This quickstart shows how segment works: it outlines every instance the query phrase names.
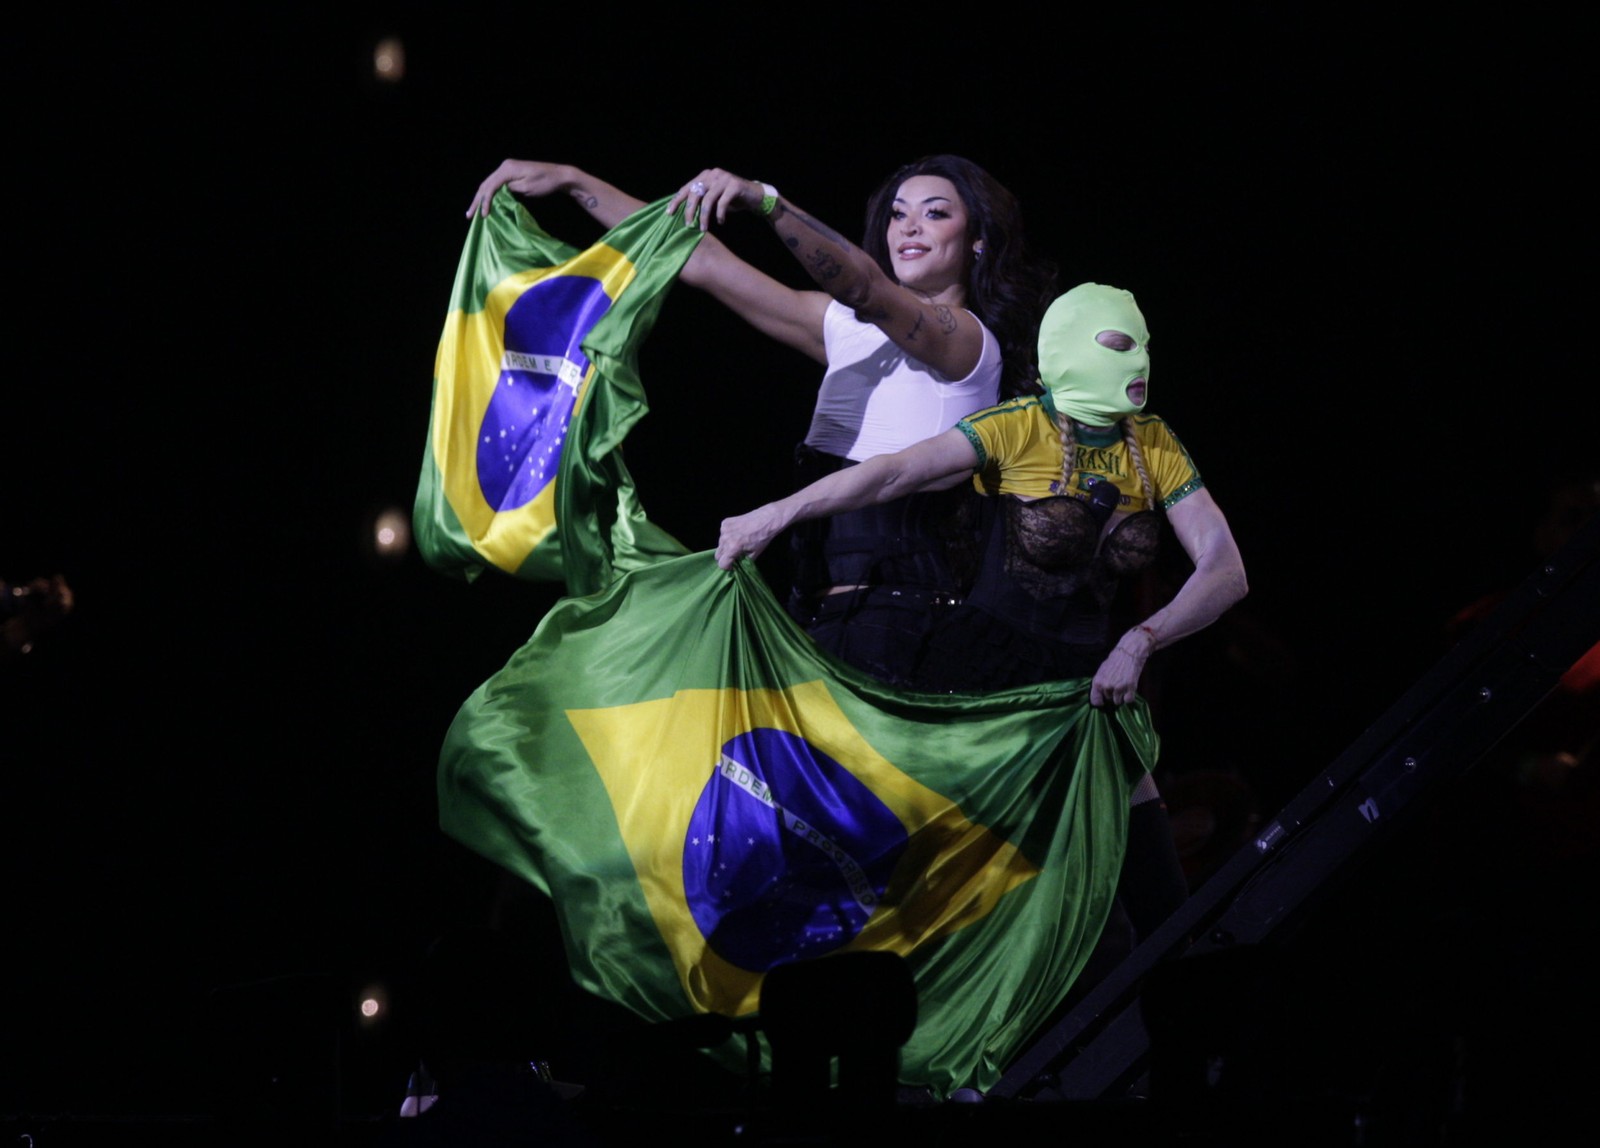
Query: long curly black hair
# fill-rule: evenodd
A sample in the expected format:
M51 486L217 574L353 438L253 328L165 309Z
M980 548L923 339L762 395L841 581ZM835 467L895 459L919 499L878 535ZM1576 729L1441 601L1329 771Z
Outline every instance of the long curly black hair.
M947 178L958 191L969 219L968 243L983 240L982 258L969 259L966 271L966 305L995 335L1005 356L1000 395L1007 397L1038 393L1037 336L1043 313L1057 295L1058 271L1055 264L1030 248L1025 237L1020 204L1016 197L982 167L960 156L942 154L923 157L899 168L870 196L862 248L894 279L887 236L894 200L902 183L917 175L929 175Z

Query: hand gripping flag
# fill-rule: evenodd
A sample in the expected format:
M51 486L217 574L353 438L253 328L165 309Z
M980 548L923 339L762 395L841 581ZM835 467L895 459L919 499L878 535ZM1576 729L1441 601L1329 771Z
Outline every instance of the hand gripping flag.
M618 446L648 408L637 371L637 352L677 274L701 235L665 212L665 199L638 211L582 252L547 235L507 190L501 188L487 217L474 217L461 259L437 356L428 440L413 510L414 533L425 561L441 572L473 580L488 566L526 580L565 580L568 592L583 595L608 584L616 573L686 552L681 544L647 520Z
M553 897L577 983L656 1022L710 1012L741 1018L757 1012L763 974L780 963L854 950L889 950L907 957L918 989L919 1024L901 1053L901 1079L945 1094L960 1086L990 1088L1067 992L1098 938L1114 897L1132 784L1155 762L1157 743L1143 703L1105 711L1087 705L1087 679L975 696L898 693L822 653L782 609L750 562L725 573L700 552L627 574L602 593L559 601L523 648L464 703L446 736L438 780L443 831Z

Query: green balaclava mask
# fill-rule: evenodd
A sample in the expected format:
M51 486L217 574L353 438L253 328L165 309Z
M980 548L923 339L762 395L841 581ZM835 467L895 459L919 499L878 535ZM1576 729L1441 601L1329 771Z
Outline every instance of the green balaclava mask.
M1048 308L1041 323L1038 345L1041 381L1049 392L1056 410L1083 424L1107 427L1145 408L1149 370L1149 330L1131 292L1095 283L1082 283L1062 295ZM1130 337L1132 348L1120 351L1097 340L1109 331ZM1133 388L1137 401L1128 392L1135 381L1143 385Z

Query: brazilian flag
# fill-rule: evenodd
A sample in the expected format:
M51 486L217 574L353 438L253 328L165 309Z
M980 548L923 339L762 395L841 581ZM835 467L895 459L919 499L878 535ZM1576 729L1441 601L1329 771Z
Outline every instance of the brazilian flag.
M438 571L472 581L489 566L523 579L565 581L569 592L582 595L608 584L616 573L686 552L682 544L647 520L619 450L623 438L648 409L637 369L637 350L654 323L667 292L701 235L665 212L666 199L638 211L583 252L546 234L510 192L501 188L487 217L474 216L460 262L436 359L428 439L413 510L414 533L423 558Z
M1108 917L1124 845L1130 788L1156 761L1157 743L1143 702L1104 711L1087 705L1087 679L974 696L899 693L821 652L780 606L752 563L725 572L703 551L622 574L601 593L558 601L523 647L464 703L446 735L437 784L443 831L552 896L578 984L655 1022L709 1013L745 1018L757 1013L763 976L777 964L857 950L889 950L906 956L916 981L920 1019L901 1055L901 1080L945 1094L964 1085L987 1090L1040 1027L1080 972Z

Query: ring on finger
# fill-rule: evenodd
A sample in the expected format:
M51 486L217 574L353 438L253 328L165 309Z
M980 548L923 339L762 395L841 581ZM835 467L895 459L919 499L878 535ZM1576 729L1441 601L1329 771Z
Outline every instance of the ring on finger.
M707 185L702 181L696 180L690 187L691 192L697 195L703 196L708 190Z

